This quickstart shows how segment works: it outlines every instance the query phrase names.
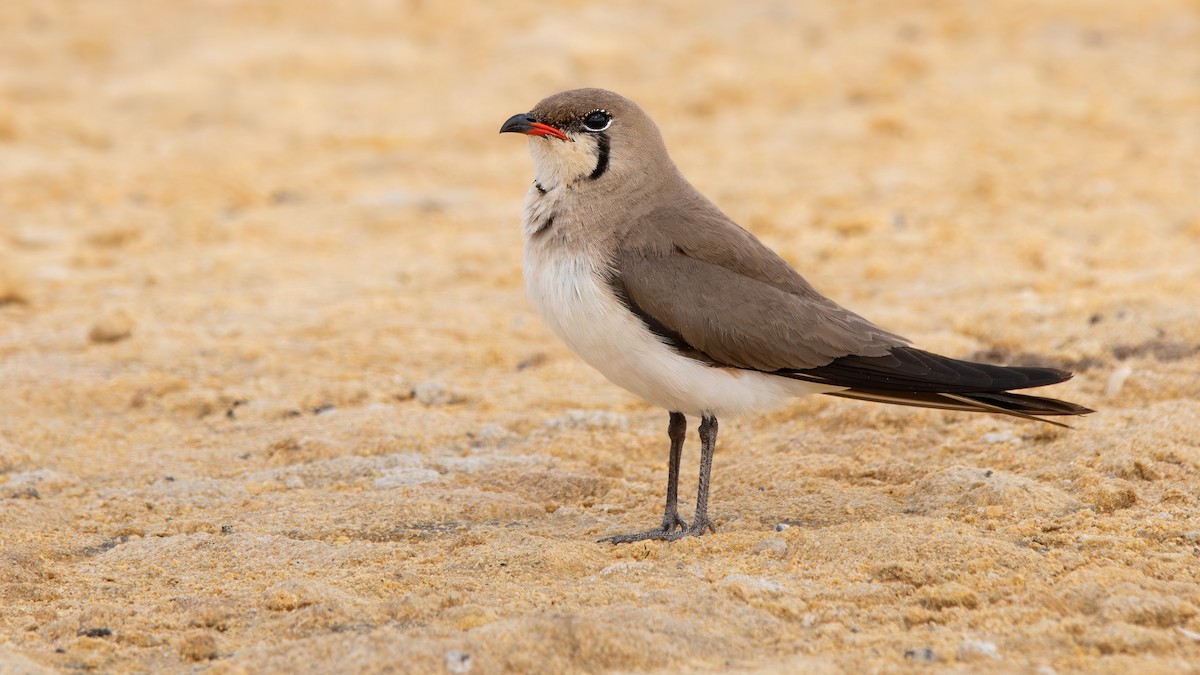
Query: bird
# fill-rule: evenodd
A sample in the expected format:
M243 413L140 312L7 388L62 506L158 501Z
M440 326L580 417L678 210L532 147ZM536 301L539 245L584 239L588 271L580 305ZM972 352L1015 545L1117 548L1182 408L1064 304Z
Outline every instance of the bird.
M802 395L817 394L919 407L1001 414L1066 426L1045 417L1085 415L1094 411L1076 403L1012 392L1071 379L1071 372L1047 367L1005 367L950 358L916 348L907 339L878 326L821 294L783 259L694 188L671 160L658 126L636 103L614 92L592 87L559 92L504 121L499 132L527 135L535 175L522 207L523 273L528 298L544 323L579 357L613 383L668 412L669 461L664 515L657 528L600 539L615 544L652 540L672 541L717 530L707 510L719 418L768 410ZM678 481L688 417L699 418L700 460L693 520L686 523L678 511Z

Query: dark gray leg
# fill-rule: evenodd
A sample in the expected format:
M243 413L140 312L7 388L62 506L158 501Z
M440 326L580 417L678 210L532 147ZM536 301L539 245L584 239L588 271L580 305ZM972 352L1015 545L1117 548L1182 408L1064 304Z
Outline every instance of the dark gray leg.
M695 516L692 524L686 531L688 535L697 536L704 534L706 530L716 532L715 526L707 515L707 509L711 479L711 471L718 429L718 423L715 416L704 415L698 430L701 440L701 455L700 459L698 489Z
M671 411L669 423L668 434L671 442L665 510L661 529L669 533L677 529L685 529L688 525L679 516L677 511L678 493L678 483L682 450L686 437L687 425L685 415Z
M611 536L600 540L601 542L622 543L654 539L659 540L675 539L685 535L683 531L689 526L679 516L677 511L679 470L682 451L687 429L686 418L682 413L670 412L668 434L671 441L665 511L660 528L638 533Z

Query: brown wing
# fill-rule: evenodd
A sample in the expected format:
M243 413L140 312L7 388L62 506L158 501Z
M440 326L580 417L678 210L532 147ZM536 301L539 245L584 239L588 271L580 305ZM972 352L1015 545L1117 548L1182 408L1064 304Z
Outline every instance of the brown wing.
M688 186L679 199L649 213L625 232L614 262L613 288L652 331L683 354L713 365L757 370L846 388L832 395L914 406L1001 413L1033 420L1045 415L1080 415L1092 412L1087 407L1053 399L1011 393L1007 390L1041 386L1067 380L1072 374L1058 369L996 366L948 358L911 347L906 339L884 330L823 296L776 254Z
M722 267L678 253L660 256L649 256L627 251L616 260L613 287L650 328L676 347L714 364L762 371L801 370L828 365L838 358L847 355L884 356L905 342L861 317L823 298L804 297Z
M995 366L949 358L908 346L897 337L823 297L803 297L725 268L683 255L648 256L628 252L619 257L612 287L649 328L682 353L714 365L770 372L792 378L845 387L862 394L887 392L964 394L991 393L1049 385L1070 379L1071 373L1051 368Z

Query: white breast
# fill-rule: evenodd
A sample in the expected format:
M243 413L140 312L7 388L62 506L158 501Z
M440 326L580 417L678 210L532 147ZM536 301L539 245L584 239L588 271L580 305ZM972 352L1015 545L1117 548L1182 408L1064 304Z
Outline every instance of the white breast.
M624 306L583 252L570 253L550 236L532 237L526 236L524 256L524 271L528 297L545 322L571 350L614 383L657 406L688 415L712 414L717 416L742 414L774 407L795 396L839 389L751 371L713 367L683 356L666 345Z

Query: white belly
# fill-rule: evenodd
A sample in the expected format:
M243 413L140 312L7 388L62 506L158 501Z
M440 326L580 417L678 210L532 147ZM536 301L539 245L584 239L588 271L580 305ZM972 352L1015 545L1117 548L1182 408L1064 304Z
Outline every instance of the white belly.
M795 396L840 389L752 371L712 367L682 355L666 345L623 305L584 256L563 253L538 241L525 240L524 273L529 299L545 322L571 350L614 383L653 404L686 415L735 415L772 408Z

